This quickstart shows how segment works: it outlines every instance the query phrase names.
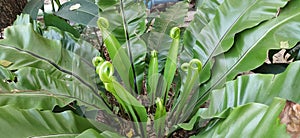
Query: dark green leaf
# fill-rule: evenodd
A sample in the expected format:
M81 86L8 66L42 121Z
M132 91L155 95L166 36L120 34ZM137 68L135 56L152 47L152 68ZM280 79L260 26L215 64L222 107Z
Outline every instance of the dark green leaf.
M212 57L216 56L225 52L231 48L234 42L234 36L238 33L248 28L254 27L263 21L268 20L275 16L278 8L283 7L289 0L272 0L268 1L260 0L240 1L230 0L226 0L219 6L217 11L214 17L199 33L196 37L197 39L196 44L193 48L194 52L194 57L200 59L203 64L203 71L201 75L202 82L206 80L210 77L210 71L212 64Z
M8 69L18 69L22 67L27 66L43 69L50 73L60 78L63 77L75 78L80 81L94 91L96 91L94 87L94 81L93 79L95 75L94 68L92 64L85 61L77 55L73 53L62 48L61 43L57 41L46 39L34 32L31 24L25 25L17 25L6 29L4 33L7 38L0 41L0 48L2 52L0 54L3 59L9 60L14 63Z
M84 132L77 136L75 137L78 138L93 138L91 137L98 138L124 138L124 137L116 133L111 132L109 131L105 131L101 133L100 133L97 131L93 129L89 129L85 131Z
M50 14L44 13L44 17L45 25L48 26L52 26L56 27L61 30L64 31L68 32L72 34L77 38L81 37L80 36L80 33L76 30L68 23L63 19L62 19L57 16Z
M300 4L299 1L291 1L288 6L283 9L280 16L262 24L258 27L245 31L237 36L237 40L232 48L226 53L217 57L213 70L211 79L204 85L200 88L201 94L205 95L210 91L216 87L222 86L223 82L233 79L238 73L250 70L255 68L262 64L265 60L267 56L267 51L270 49L282 49L282 43L287 43L291 47L295 45L300 39L299 35L296 34L300 31L300 26L299 22L300 18L300 10L299 6L294 6Z
M154 26L153 24L154 30L154 31L162 33L169 34L171 29L174 27L179 27L177 26L183 25L184 21L184 17L186 16L188 9L189 4L186 2L179 2L174 5L168 8L167 8L165 12L161 12L159 17L155 19Z
M219 122L211 128L199 133L196 137L206 138L209 137L259 137L261 138L264 137L281 138L290 136L286 132L285 128L287 128L282 124L278 118L286 103L286 100L278 98L274 98L274 99L270 106L265 105L256 103L251 103L241 106L237 107L233 109L228 117L224 120Z
M7 137L21 138L22 137L74 137L78 135L84 131L91 128L96 129L90 122L92 121L80 117L75 115L71 112L56 113L56 114L49 111L40 111L36 109L26 109L28 110L17 109L11 106L0 107L1 114L0 115L0 123L3 128L6 128L0 130L1 135Z
M91 44L85 41L79 39L73 38L75 37L71 34L67 32L62 31L57 28L53 27L48 27L47 30L44 30L43 35L46 38L56 40L60 40L62 44L62 47L67 50L74 53L82 58L84 61L85 62L90 64L91 60L95 57L94 56L99 54L98 50L94 48Z
M61 8L54 14L68 20L72 21L76 23L81 24L88 26L97 27L97 24L96 24L98 17L98 7L96 4L86 0L73 0L63 4Z
M300 89L300 85L298 84L300 77L300 62L296 62L290 64L286 71L280 74L276 75L270 75L272 74L265 75L259 74L255 74L247 76L238 77L236 81L230 81L226 83L226 87L222 89L213 91L210 98L210 104L209 109L205 116L209 117L216 116L226 116L226 110L231 107L235 107L251 102L256 102L265 104L269 105L274 97L280 97L292 101L296 102L300 102L300 95L295 94L295 90Z

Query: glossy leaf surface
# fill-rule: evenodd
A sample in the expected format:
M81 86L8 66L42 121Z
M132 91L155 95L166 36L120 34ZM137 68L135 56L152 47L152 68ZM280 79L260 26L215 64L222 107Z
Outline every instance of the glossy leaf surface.
M201 93L205 94L210 91L214 88L222 85L225 81L233 79L238 73L256 68L265 61L266 56L268 49L278 49L282 48L282 43L287 42L289 47L294 46L300 39L299 35L296 34L300 31L299 24L300 16L299 12L300 8L294 5L299 4L299 1L291 1L289 5L282 10L280 16L262 24L258 27L245 31L237 36L237 40L232 49L223 55L217 57L215 64L213 68L212 75L211 79L204 85L200 89Z
M6 129L1 129L1 135L8 137L35 137L33 136L42 137L74 137L78 135L85 130L90 128L94 128L92 124L88 120L75 115L71 112L64 112L55 114L50 111L40 111L36 109L31 109L23 110L15 108L11 106L4 106L0 108L1 113L0 120L1 126ZM18 129L18 133L14 132ZM37 128L38 125L38 130Z

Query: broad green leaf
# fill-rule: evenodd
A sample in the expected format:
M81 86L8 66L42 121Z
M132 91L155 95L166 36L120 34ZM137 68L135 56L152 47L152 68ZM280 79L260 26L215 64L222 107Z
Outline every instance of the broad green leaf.
M91 64L91 60L95 57L94 56L99 54L98 50L92 46L92 45L85 41L79 39L73 38L75 37L71 34L67 32L62 31L57 28L53 27L47 27L47 29L43 31L43 36L46 38L56 40L60 40L63 48L71 52L72 52L81 57L82 60L88 64Z
M130 39L137 38L145 32L146 28L146 8L143 2L127 1L124 2L124 7L125 21L127 22L128 30L129 35ZM114 8L110 8L100 12L100 16L105 18L109 20L109 22L110 26L108 30L117 38L121 45L123 45L126 41L126 40L122 18L122 16L120 12L120 6L118 2L117 4L115 4Z
M300 15L300 8L294 5L300 4L299 1L291 1L289 5L282 10L280 16L269 21L264 23L257 27L243 32L237 36L237 40L232 48L227 52L223 55L217 57L213 70L211 79L204 85L200 88L200 92L205 96L206 96L208 92L212 90L216 87L221 86L224 81L230 80L234 78L239 72L247 71L253 69L257 67L265 61L266 56L268 49L280 49L280 42L288 42L290 47L294 46L300 39L299 35L296 34L300 31L299 25ZM199 103L203 103L205 97L200 97L204 99Z
M276 75L266 74L254 74L246 76L238 77L236 80L227 82L225 88L214 90L211 94L209 98L210 104L208 108L203 109L199 109L197 114L193 118L201 117L200 121L205 122L205 119L221 118L225 118L231 115L231 109L250 103L259 103L267 105L271 105L272 101L274 97L278 97L282 98L299 103L300 101L300 95L295 93L295 89L296 90L300 89L300 87L298 84L300 76L299 69L300 71L300 63L298 61L289 65L285 72ZM196 121L191 121L187 124L181 127L190 129L191 126L195 125ZM293 76L292 78L289 76Z
M197 15L203 19L204 19L205 23L205 24L209 23L209 21L213 19L215 16L219 6L225 1L223 0L203 0L202 4L198 6L197 11Z
M208 130L200 131L195 137L199 138L216 137L228 138L237 137L269 137L276 138L289 137L285 129L285 125L280 123L279 116L281 112L285 106L286 100L278 98L274 98L273 102L269 106L261 104L255 103L251 103L241 106L239 106L233 109L228 117L224 120L220 121L209 129Z
M106 8L110 8L116 4L119 0L96 0L95 2L101 10L105 10Z
M193 129L195 124L196 124L199 119L197 119L201 117L199 116L203 114L203 112L204 112L208 109L204 108L200 108L196 114L188 121L190 122L184 123L180 123L176 125L178 126L174 126L176 127L174 128L179 127L185 130L191 130ZM204 120L205 122L208 120Z
M30 15L32 19L36 20L37 18L39 9L43 7L44 3L44 0L30 0L26 5L23 10L23 13L29 14Z
M11 106L2 106L0 109L1 112L0 117L0 123L3 128L6 128L0 130L1 135L7 137L21 138L22 137L74 137L78 135L84 131L91 128L96 129L90 122L90 120L75 115L71 112L53 113L50 111L40 111L36 109L26 109L28 110L17 109Z
M11 88L10 88L8 83L10 82L8 81L14 81L15 77L15 75L11 72L5 68L1 66L0 67L0 92L5 92L10 91L13 89Z
M98 91L95 87L95 77L94 68L90 59L90 64L87 59L81 58L75 53L78 50L71 49L67 50L62 47L60 41L46 39L33 31L31 24L26 25L19 25L13 26L7 29L6 32L7 39L1 40L0 43L0 48L2 52L0 54L2 58L11 60L14 63L8 69L21 69L18 71L18 82L14 88L18 90L39 90L43 89L54 94L61 94L65 96L70 96L75 99L78 99L95 106L98 108L103 109L108 111L107 106L98 95ZM37 69L22 69L25 67L39 68ZM72 48L80 48L84 49L84 47L77 47Z
M85 131L80 134L81 135L76 136L76 138L93 138L91 137L98 138L114 138L112 137L117 138L122 138L122 136L116 133L111 132L109 131L105 131L101 133L100 133L97 131L93 129L89 129Z
M184 18L186 15L188 11L189 6L188 2L179 2L174 5L168 8L167 8L165 12L161 12L158 18L156 18L154 23L153 25L154 31L158 32L163 33L169 34L170 30L174 27L177 27L183 24L184 22Z
M216 13L218 6L225 0L203 0L203 1L199 7L197 8L196 13L194 16L194 19L189 24L189 25L186 30L183 37L184 37L183 42L184 40L184 45L189 54L193 55L193 48L196 44L197 40L200 36L199 37L199 32L213 19Z
M276 15L277 9L284 6L289 1L287 0L250 0L246 1L226 0L219 6L215 16L200 32L197 36L197 41L194 47L194 57L199 59L202 61L204 70L202 71L207 71L201 74L201 79L207 80L210 76L209 70L211 67L211 60L213 57L223 53L230 49L234 42L234 36L238 33L246 29L253 27L257 25L263 21L270 19Z
M80 81L95 92L96 92L94 84L94 68L92 64L84 61L77 55L70 51L63 49L60 42L58 41L46 39L34 32L33 28L31 24L25 25L16 25L6 29L4 33L7 38L0 41L0 48L2 52L0 54L2 59L10 60L13 64L8 69L18 69L26 66L44 69L52 75L56 76L59 78L72 79L76 79Z
M97 27L97 24L96 24L98 17L98 6L94 3L87 0L73 0L62 4L62 7L54 14L68 20L72 21L76 23L84 25L93 27Z
M30 109L32 108L42 110L53 110L53 108L57 105L61 107L63 107L75 100L70 97L65 96L56 94L51 94L51 92L44 90L39 90L35 91L31 90L25 90L21 91L21 90L18 92L14 92L16 93L10 92L3 92L3 90L0 94L0 106L5 106L7 105L12 106L19 109ZM79 103L83 103L81 102L78 100Z
M56 95L65 96L70 98L77 99L82 101L86 104L90 104L91 107L96 106L95 108L104 109L108 111L107 107L105 105L100 97L87 87L80 82L75 80L71 81L64 80L58 79L52 77L43 70L31 68L25 68L20 70L16 73L17 75L18 81L16 84L16 88L22 90L46 90L50 92L51 94Z
M0 106L10 105L20 109L28 109L33 108L41 110L55 110L56 106L63 107L68 106L78 114L84 116L86 116L95 121L97 114L94 115L89 112L100 111L107 116L114 118L116 118L108 108L106 104L103 103L102 99L80 83L75 81L60 80L53 78L45 73L45 71L32 68L25 68L20 70L16 73L18 81L16 84L12 83L9 83L9 88L12 90L5 91L1 91L0 96ZM112 124L104 124L98 125L96 122L95 126L100 130L114 130L108 126ZM75 101L79 106L78 108L68 104Z
M274 97L280 97L292 101L299 103L300 101L300 95L295 93L295 89L296 90L300 89L300 87L298 84L300 76L300 62L296 61L298 62L292 63L288 66L285 72L275 75L267 74L269 75L261 74L255 74L247 76L238 77L236 81L230 81L226 83L225 88L213 91L210 97L210 105L207 112L203 116L209 117L216 116L223 117L227 115L227 108L235 107L251 102L261 103L269 105Z
M52 26L56 27L61 30L64 31L69 32L75 36L77 38L81 37L80 36L80 33L75 29L68 23L63 19L59 17L52 14L50 14L44 13L44 17L45 25L48 26Z

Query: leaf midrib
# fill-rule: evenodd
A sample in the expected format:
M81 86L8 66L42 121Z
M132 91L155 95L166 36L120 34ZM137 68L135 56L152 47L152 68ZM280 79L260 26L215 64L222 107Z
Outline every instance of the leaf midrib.
M90 106L96 108L94 109L103 110L101 109L97 106L95 105L82 100L76 97L71 97L73 96L59 94L55 93L55 94L49 91L45 90L36 90L32 91L28 90L29 91L22 91L20 94L19 92L15 93L8 92L2 93L0 95L3 96L30 96L35 97L33 96L42 97L40 96L47 97L53 97L59 99L59 97L63 97L67 98L74 99L83 103Z
M50 60L40 56L36 54L29 51L23 50L19 48L15 47L8 46L0 44L3 47L10 49L16 49L14 50L20 51L32 56L37 58L38 59L42 60L50 64L60 71L69 75L73 76L75 78L90 89L97 95L97 90L96 90L89 84L81 78L80 77L80 76L70 71L64 69L55 63Z
M210 54L208 58L203 65L203 68L205 68L207 64L211 59L213 56L215 52L219 47L221 42L223 42L223 41L227 35L233 27L239 20L244 14L245 16L246 11L247 11L255 5L258 1L259 0L255 0L255 2L253 2L253 4L244 10L243 11L240 16L237 17L237 18L231 26L226 30L225 34L221 37L220 41L218 41L218 42L211 53ZM216 13L219 14L219 13L220 12ZM209 27L208 24L207 27ZM218 10L219 12L219 7ZM213 23L212 21L211 23ZM237 31L236 33L238 33Z
M255 46L256 45L260 42L261 42L262 39L266 37L265 36L275 28L279 26L293 18L295 18L295 17L300 15L299 11L297 14L293 14L293 15L287 18L286 18L269 29L265 31L264 35L261 35L263 36L259 38L257 42L252 45L253 46L248 48L250 49L246 50L245 54L244 54L234 63L232 67L221 76L216 83L215 83L206 91L205 92L202 97L199 98L201 99L210 91L222 81L225 77L226 76L235 68L242 59L244 59L244 58Z

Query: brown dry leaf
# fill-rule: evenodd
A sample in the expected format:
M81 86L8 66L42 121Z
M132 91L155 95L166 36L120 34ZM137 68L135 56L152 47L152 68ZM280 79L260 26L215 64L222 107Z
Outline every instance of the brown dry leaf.
M280 115L281 123L285 124L286 125L286 129L289 134L290 134L292 138L298 138L300 135L300 104L295 103L290 101L287 101L286 105Z

